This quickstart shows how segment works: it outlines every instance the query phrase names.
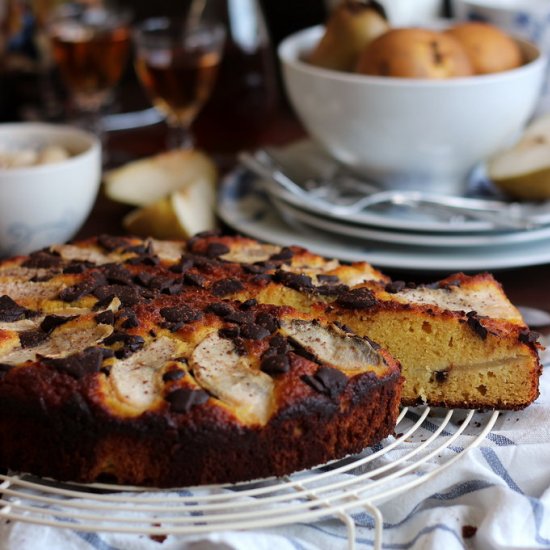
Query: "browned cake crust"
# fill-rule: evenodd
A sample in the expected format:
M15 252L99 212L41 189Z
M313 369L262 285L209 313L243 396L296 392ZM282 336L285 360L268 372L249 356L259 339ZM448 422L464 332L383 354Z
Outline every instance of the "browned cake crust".
M355 377L347 386L344 394L335 399L308 391L308 395L276 414L266 426L244 426L235 421L232 415L207 403L195 406L189 412L175 412L167 408L128 419L118 417L89 402L85 392L73 392L54 407L49 397L25 390L21 387L40 387L35 373L27 372L17 376L12 385L1 386L0 463L9 467L43 476L86 482L101 481L162 487L190 486L199 484L232 482L271 476L279 476L358 452L392 433L399 401L398 379L395 375L380 382L366 375ZM53 383L50 372L40 382Z
M254 264L257 276L247 279L246 293L254 292L261 303L290 304L297 309L344 323L358 334L368 337L382 345L400 362L405 380L401 402L407 405L426 403L433 406L464 408L522 409L537 399L541 369L538 353L537 335L525 323L516 307L511 304L499 283L488 273L471 276L458 273L431 284L417 285L401 281L393 281L363 262L346 265L319 257L297 247L289 247L278 253L277 257L286 256L282 262L269 259ZM230 257L241 262L251 261L244 251L259 246L249 239L211 236L191 243L196 250L204 250L216 243L223 243L231 249Z
M304 267L304 251L297 250L287 266L271 266L270 274L253 281L257 298L263 303L290 304L297 309L343 323L359 335L366 336L383 346L400 362L405 380L401 402L406 405L426 404L445 407L519 410L531 404L539 395L539 379L542 369L539 357L538 334L530 330L523 320L520 313L507 298L500 284L488 273L471 276L459 273L430 284L419 285L389 279L365 264L357 263L346 266L317 261L315 269ZM318 278L328 273L336 279L329 286ZM309 266L313 263L308 259L305 263Z
M45 476L80 481L107 479L126 484L174 486L230 482L288 473L357 452L392 433L400 402L460 407L520 409L536 399L541 368L536 334L529 330L492 275L454 275L428 286L392 281L366 263L346 265L319 257L299 247L283 248L240 237L199 235L186 243L106 237L56 247L0 263L0 466Z
M381 284L370 280L343 297L324 297L321 304L316 296L309 304L305 304L304 293L300 292L300 308L318 314L322 312L331 320L343 323L360 335L365 335L383 346L400 361L405 381L402 397L402 405L426 404L451 408L469 408L518 410L526 407L538 397L541 366L538 354L537 334L526 326L517 310L506 297L501 286L489 273L472 276L457 274L431 285L418 286L397 282ZM264 288L262 298L277 304L281 299L281 288L270 284ZM288 294L295 291L284 289L285 301L293 303Z
M385 350L337 325L321 313L314 316L287 306L261 304L253 297L266 282L263 261L245 264L222 259L237 248L203 237L184 243L143 242L137 239L101 237L81 243L57 247L0 263L0 466L58 479L81 481L110 480L118 483L167 487L239 481L289 473L357 452L389 435L394 427L401 395L402 380L398 363ZM282 267L290 252L270 249L270 261ZM312 264L322 260L297 249L295 255ZM235 239L232 244L252 248L253 242Z

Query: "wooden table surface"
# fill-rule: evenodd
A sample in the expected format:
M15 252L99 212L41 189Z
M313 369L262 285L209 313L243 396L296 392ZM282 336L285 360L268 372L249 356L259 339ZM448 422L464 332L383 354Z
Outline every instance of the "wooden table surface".
M495 273L496 278L502 283L507 294L515 304L543 308L550 311L550 263L545 265L503 270ZM111 164L117 165L129 160L153 154L162 151L165 146L165 128L163 124L159 124L134 130L113 132L108 135L106 148ZM76 238L83 238L100 233L123 234L124 230L121 224L122 217L129 211L130 207L110 201L101 192L91 214ZM282 111L275 121L258 140L258 145L281 145L303 136L303 131L293 117L287 111ZM426 282L440 277L435 275L402 272L398 273L383 269L383 271L392 277L420 282ZM224 169L228 169L234 162L233 155L217 156L215 151L209 151Z

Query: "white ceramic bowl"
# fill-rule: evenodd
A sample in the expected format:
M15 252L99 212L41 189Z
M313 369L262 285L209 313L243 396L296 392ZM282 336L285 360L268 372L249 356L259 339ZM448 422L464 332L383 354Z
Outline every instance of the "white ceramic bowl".
M546 61L535 46L519 41L528 62L520 68L496 74L439 80L427 80L368 76L334 71L315 67L303 61L304 57L320 39L324 29L320 26L301 31L285 39L278 50L285 83L292 105L311 136L334 157L351 168L391 188L412 188L445 193L459 193L463 191L467 175L476 164L510 143L516 137L533 112L542 87Z
M12 124L0 124L0 150L9 149L41 148L47 145L59 145L69 150L70 158L56 163L19 168L0 168L0 256L24 254L57 242L65 242L77 232L86 219L92 208L98 191L101 177L101 145L95 136L74 127L34 123L16 123Z

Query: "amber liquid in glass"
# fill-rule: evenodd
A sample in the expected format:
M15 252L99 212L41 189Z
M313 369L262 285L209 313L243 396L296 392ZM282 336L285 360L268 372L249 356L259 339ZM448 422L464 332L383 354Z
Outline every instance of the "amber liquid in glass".
M210 95L215 82L221 55L215 52L192 53L178 50L160 50L138 53L136 64L136 70L154 105L166 115L169 123L174 124L189 124Z
M65 25L61 24L55 28L51 37L54 57L63 80L71 92L76 96L90 96L108 93L118 82L124 69L130 47L130 33L128 28L122 27L107 30L90 28L71 24Z

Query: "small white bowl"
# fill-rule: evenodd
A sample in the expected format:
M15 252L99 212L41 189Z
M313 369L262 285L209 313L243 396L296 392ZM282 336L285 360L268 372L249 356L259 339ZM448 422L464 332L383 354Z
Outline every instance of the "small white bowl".
M58 145L66 149L71 155L68 159L55 163L17 168L0 168L0 256L23 254L59 242L64 242L74 236L89 215L98 192L101 178L101 144L94 135L73 127L38 123L17 123L13 124L0 124L0 150L39 148L49 145Z
M334 157L354 170L390 188L407 188L451 194L463 192L468 174L475 165L509 144L516 137L533 113L543 82L546 60L535 46L526 42L518 41L528 61L519 68L500 73L442 80L428 80L371 76L327 70L310 65L303 59L319 40L324 29L319 26L300 31L284 40L278 50L284 80L292 105L311 136Z

